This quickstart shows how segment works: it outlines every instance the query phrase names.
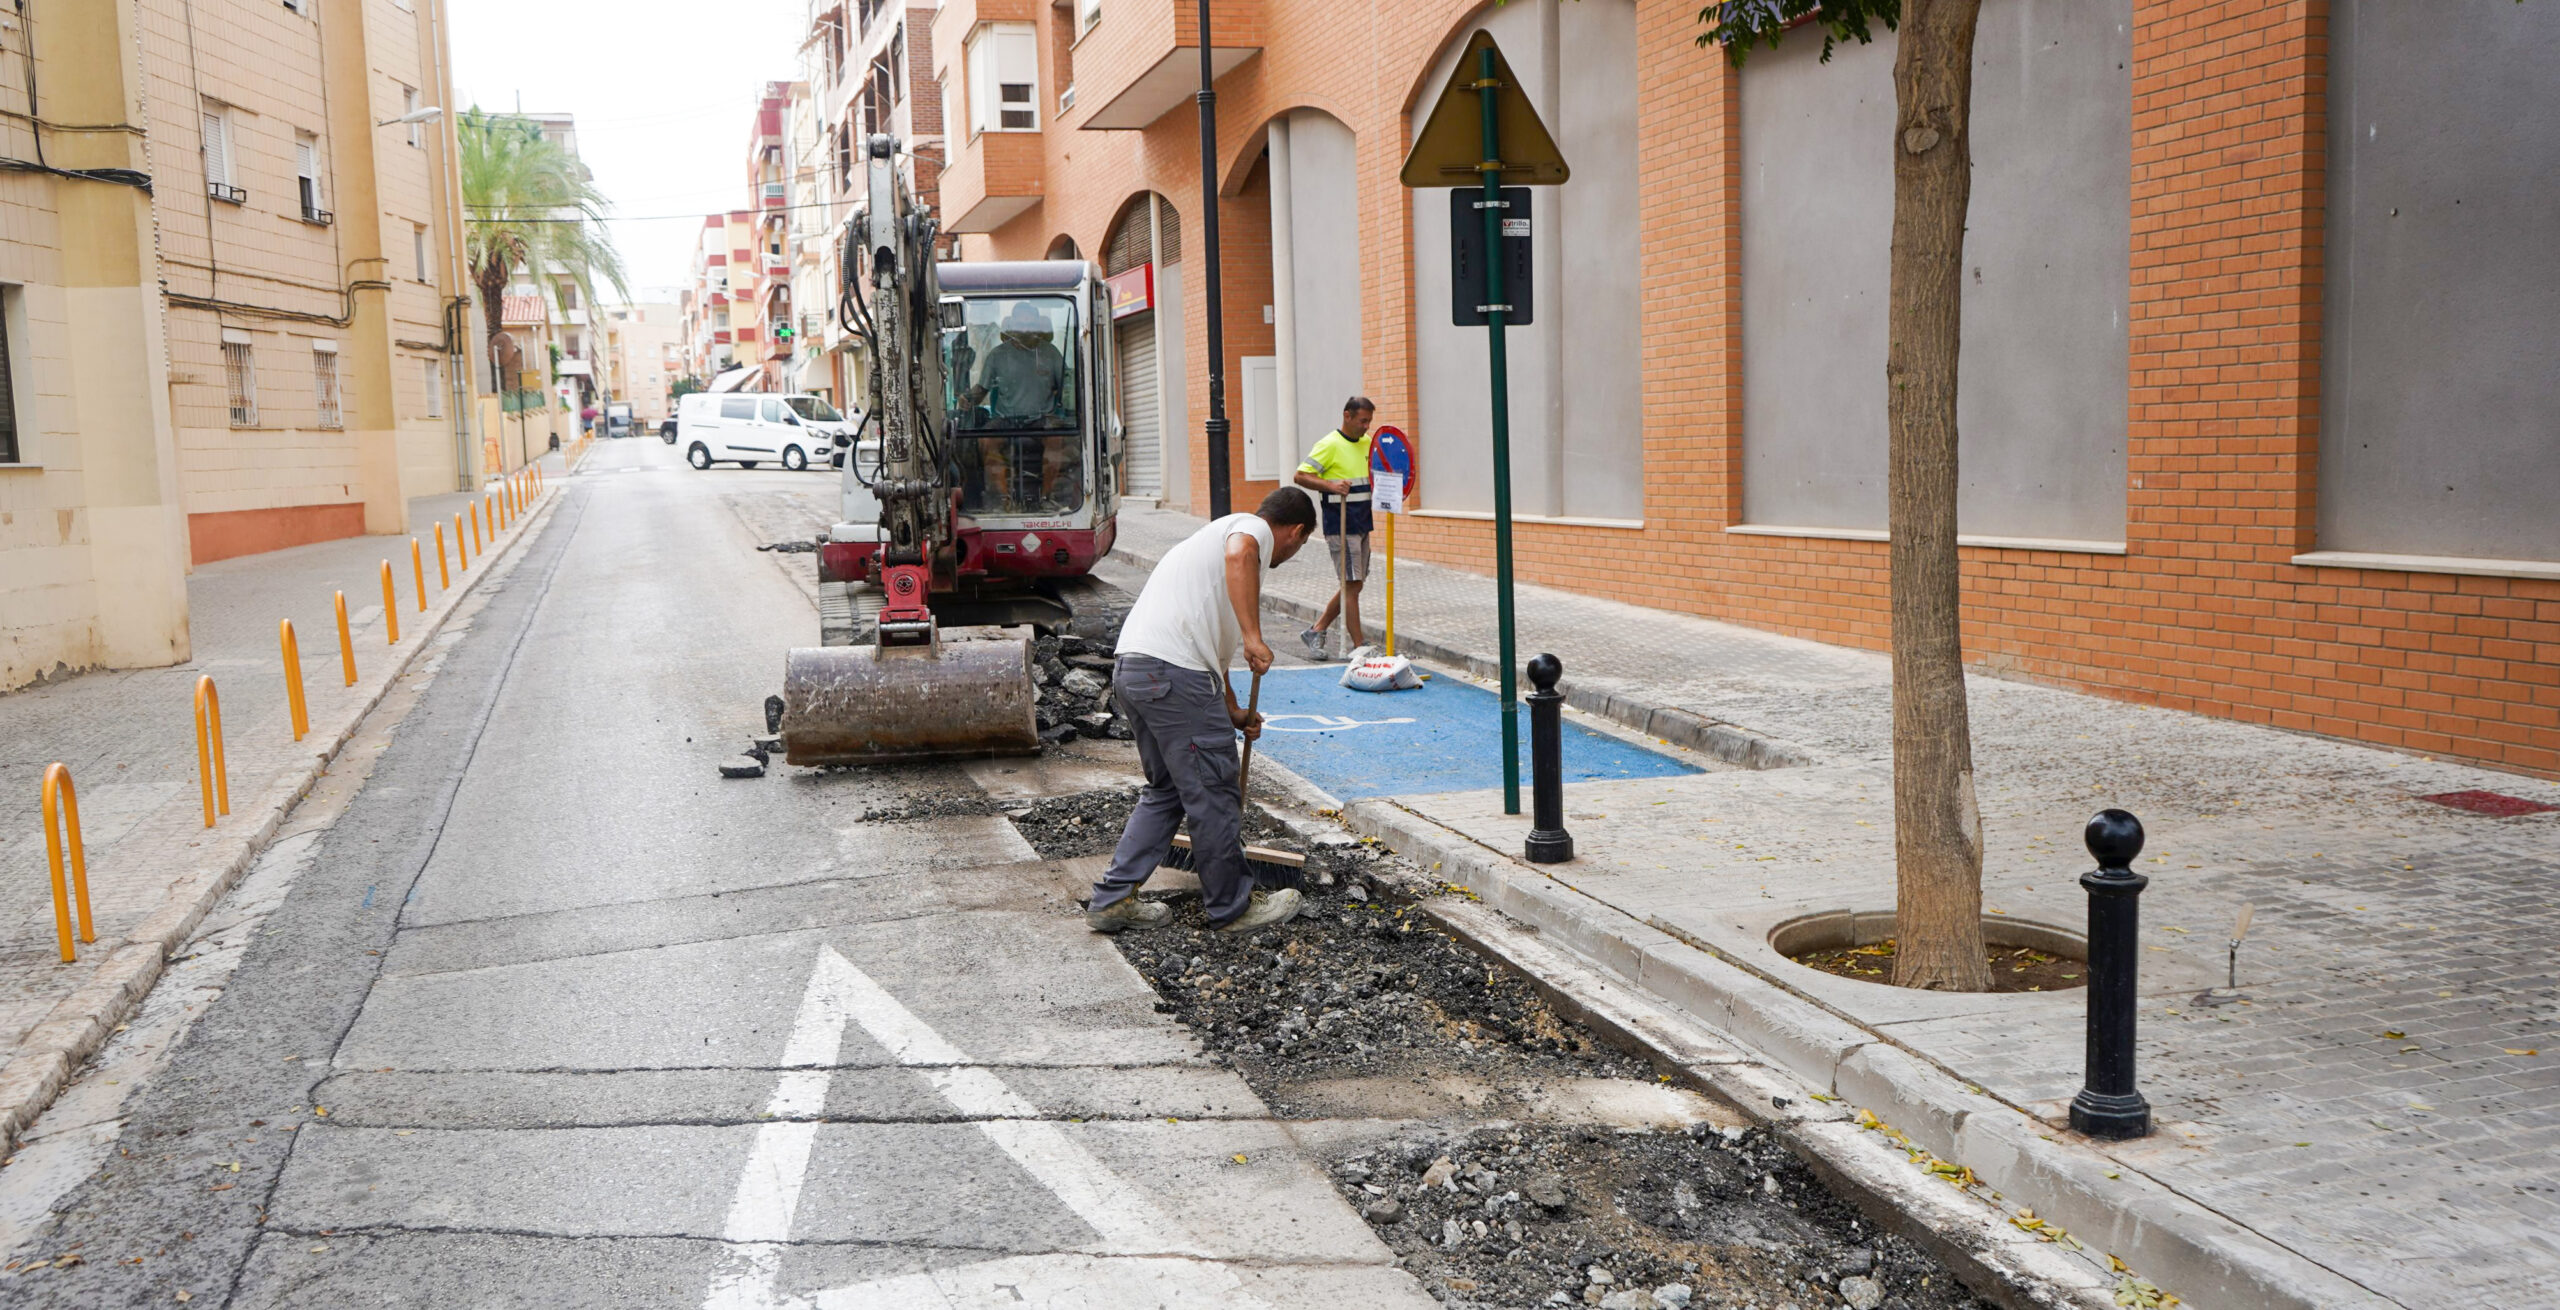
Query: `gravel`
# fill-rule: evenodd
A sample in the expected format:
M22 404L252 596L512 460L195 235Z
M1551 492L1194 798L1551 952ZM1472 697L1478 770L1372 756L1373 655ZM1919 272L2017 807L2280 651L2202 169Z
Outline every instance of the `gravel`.
M1984 1305L1918 1247L1868 1224L1763 1129L1718 1129L1702 1123L1684 1131L1631 1131L1584 1127L1489 1125L1458 1133L1421 1125L1331 1164L1332 1177L1411 1272L1444 1302L1471 1306L1596 1305L1621 1310L1679 1306L1881 1310L1967 1310ZM1444 1161L1448 1180L1429 1186L1424 1180Z
M1489 1090L1463 1114L1374 1114L1402 1122L1388 1135L1347 1144L1328 1167L1336 1187L1431 1294L1452 1306L1755 1310L1969 1310L1983 1304L1920 1249L1867 1223L1765 1130L1698 1125L1660 1130L1539 1122L1520 1093L1574 1079L1658 1080L1648 1060L1620 1052L1556 1013L1529 983L1484 961L1400 895L1433 885L1409 862L1356 842L1320 844L1310 861L1335 875L1335 885L1301 884L1310 910L1295 922L1245 938L1208 931L1196 896L1178 896L1167 928L1118 936L1115 944L1159 993L1158 1007L1189 1025L1218 1062L1235 1068L1281 1118L1346 1118L1340 1090L1465 1081ZM1103 851L1116 841L1130 794L1098 792L1037 805L1015 817L1032 843L1082 840Z

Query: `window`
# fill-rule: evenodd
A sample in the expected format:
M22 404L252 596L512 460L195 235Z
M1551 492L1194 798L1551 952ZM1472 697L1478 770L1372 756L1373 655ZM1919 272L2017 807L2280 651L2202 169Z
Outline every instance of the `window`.
M425 416L432 418L442 417L443 365L441 360L429 359L422 361L425 389Z
M770 424L783 424L787 422L783 404L779 399L768 398L761 402L761 421Z
M418 224L413 226L413 250L417 280L423 283L432 281L429 274L428 230L425 224Z
M756 401L750 398L732 397L724 397L721 403L720 417L725 420L753 420L756 413Z
M1102 14L1102 0L1081 0L1078 26L1079 36L1082 32L1089 31L1098 24Z
M20 311L20 289L13 286L0 289L0 465L23 462L14 397L14 379L11 355L11 321Z
M338 372L336 342L313 342L313 358L317 427L335 429L343 426L342 401Z
M203 162L208 193L218 199L240 204L245 200L245 193L236 185L231 124L228 107L207 100L203 105L201 118Z
M308 222L323 223L328 221L320 186L318 141L315 134L297 131L295 143L298 191L302 217Z
M239 427L254 426L258 422L255 367L251 339L247 333L234 329L224 329L221 346L228 397L230 425Z
M1037 130L1037 52L1032 26L1020 23L993 23L980 25L967 39L965 57L972 133Z
M419 93L415 88L402 86L403 115L414 114L421 108ZM422 148L424 143L423 123L411 122L406 125L408 145L414 148Z

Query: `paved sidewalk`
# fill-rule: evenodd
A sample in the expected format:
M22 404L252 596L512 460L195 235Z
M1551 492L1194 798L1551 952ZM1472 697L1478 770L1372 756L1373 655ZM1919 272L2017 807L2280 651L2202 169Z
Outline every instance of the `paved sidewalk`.
M512 557L507 550L543 511L520 520L440 590L432 535L475 497L457 493L414 499L409 511L423 550L430 608L419 612L406 535L358 537L216 562L189 577L193 659L170 668L94 671L0 695L0 1139L14 1137L159 973L159 956L242 869L369 709L474 585ZM56 760L69 766L77 789L97 941L78 944L78 963L59 961L40 803L42 774ZM194 684L212 675L223 711L230 812L210 831L202 823L193 716ZM278 646L277 620L290 618L296 630L311 732L292 741ZM359 681L343 683L332 596L341 589L346 593ZM401 608L399 645L386 643L378 566L391 559ZM545 461L559 490L560 461Z
M1883 657L1551 590L1520 587L1520 652L1559 654L1577 702L1625 722L1730 724L1726 737L1689 742L1738 760L1755 741L1768 768L1575 787L1567 799L1579 859L1544 871L1512 860L1527 827L1488 792L1411 797L1346 816L1415 844L1444 843L1493 902L1591 929L1577 944L1888 1121L2012 1194L2064 1198L2082 1235L2203 1253L2192 1266L2137 1264L2196 1304L2288 1286L2295 1303L2529 1307L2560 1303L2560 1005L2549 943L2560 934L2560 813L2490 819L2417 799L2472 788L2560 805L2555 783L1980 676L1969 681L1987 847L1986 900L1993 914L2075 928L2084 920L2080 827L2098 807L2123 806L2147 823L2142 1080L2161 1128L2150 1140L2104 1149L2061 1130L2080 1076L2082 1003L2077 993L1965 997L1909 993L1795 967L1766 943L1780 922L1829 911L1889 911L1893 901L1888 666ZM1485 663L1495 644L1490 579L1407 561L1397 571L1399 644ZM2223 975L2223 943L2242 904L2257 914L2240 966L2249 1005L2202 1010L2190 998ZM1143 508L1124 513L1119 552L1142 567L1199 521ZM1307 614L1333 589L1320 555L1281 568L1267 587L1276 606ZM2029 1127L2014 1150L1990 1131L2003 1115Z

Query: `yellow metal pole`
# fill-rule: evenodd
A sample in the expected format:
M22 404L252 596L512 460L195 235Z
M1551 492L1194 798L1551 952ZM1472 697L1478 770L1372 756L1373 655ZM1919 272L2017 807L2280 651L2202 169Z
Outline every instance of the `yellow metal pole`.
M72 777L66 766L56 761L47 767L42 781L41 808L47 837L50 872L61 960L67 963L76 961L70 900L76 894L79 940L89 942L96 941L86 878L84 850ZM64 851L66 836L69 854L70 886L66 892Z
M464 515L458 511L454 516L454 528L455 548L458 559L458 567L466 573L469 566L470 549L463 530Z
M396 645L398 640L398 616L394 578L390 562L384 559L381 563L380 575L384 599L384 613L386 625L386 645Z
M346 603L343 591L335 592L335 609L345 685L353 686L358 678L351 640Z
M472 534L472 550L485 553L486 548L482 533L482 502L475 502L470 506Z
M412 549L413 577L417 600L417 608L422 614L428 607L427 596L424 586L424 580L421 543L413 536Z
M1395 520L1400 516L1393 513L1385 515L1384 651L1387 656L1395 655Z
M438 549L439 567L439 590L449 590L451 577L443 523L439 520L435 526L435 536Z
M228 814L227 773L220 708L214 680L208 675L200 676L195 692L194 705L204 823L207 828L215 827L217 804L221 814Z
M299 742L308 732L307 709L296 635L290 619L282 619L279 630L281 651L294 739Z

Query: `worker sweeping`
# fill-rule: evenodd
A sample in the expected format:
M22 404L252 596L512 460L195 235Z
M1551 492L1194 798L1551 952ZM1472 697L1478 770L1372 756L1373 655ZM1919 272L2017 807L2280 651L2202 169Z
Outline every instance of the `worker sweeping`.
M1168 855L1178 824L1187 816L1205 910L1221 931L1246 931L1285 923L1297 913L1301 896L1294 889L1258 890L1246 866L1235 733L1258 739L1262 716L1237 701L1226 671L1240 649L1257 680L1273 662L1260 625L1261 573L1290 559L1315 529L1315 515L1306 495L1283 487L1269 494L1256 512L1215 519L1164 555L1129 611L1118 642L1113 692L1132 727L1146 781L1107 872L1092 890L1086 917L1093 930L1108 933L1159 926L1171 916L1167 906L1137 900L1134 894Z
M1338 612L1344 621L1347 652L1367 644L1358 600L1369 572L1369 539L1372 523L1369 428L1376 408L1366 396L1355 395L1346 400L1340 427L1318 441L1295 473L1294 484L1318 495L1322 503L1323 527L1339 585L1336 596L1328 601L1315 624L1299 635L1311 658L1325 659L1325 636Z

